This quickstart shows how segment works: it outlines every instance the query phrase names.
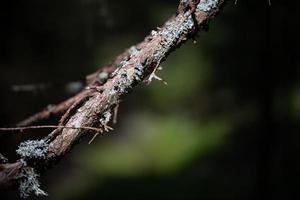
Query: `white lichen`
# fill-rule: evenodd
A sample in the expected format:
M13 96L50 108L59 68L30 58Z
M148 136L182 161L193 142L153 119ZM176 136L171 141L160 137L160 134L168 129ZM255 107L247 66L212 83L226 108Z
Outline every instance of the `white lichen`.
M182 16L181 21L171 21L167 22L165 26L159 33L162 39L160 43L162 47L158 49L154 55L156 60L158 61L162 60L163 56L173 47L175 46L179 39L193 29L194 25L194 21L191 14L190 13L186 13L186 14Z
M46 108L47 110L48 111L50 112L53 111L53 110L55 106L56 105L50 104L49 105L48 104Z
M126 67L129 63L127 59L122 61L121 61L117 69L115 70L113 70L115 71L111 73L113 74L111 74L113 78L114 77L117 76L120 72L122 69L122 68Z
M151 34L152 37L156 36L158 33L157 31L153 30L152 30L150 34Z
M211 10L212 9L216 8L219 2L219 0L201 0L197 7L197 9L199 9L201 11L207 12Z
M129 49L130 57L134 57L139 55L140 51L136 46L133 46Z
M124 94L128 92L128 89L130 89L132 84L133 80L132 80L128 77L126 69L122 68L121 67L116 75L117 78L115 79L117 80L114 85L114 86L110 92L111 95L118 93L120 96L120 94Z
M74 128L79 129L81 128L81 120L76 120L74 126Z
M129 88L130 90L133 81L129 78L126 71L125 71L120 75L121 77L122 78L118 81L119 85L118 83L119 87L119 91L122 93L127 93L128 91Z
M112 115L110 110L108 111L106 111L100 119L101 120L99 120L101 125L104 126L108 124L111 119Z
M45 158L45 156L48 150L48 145L47 141L43 140L28 140L19 144L17 151L15 152L23 158L31 159L34 158Z
M106 72L102 72L98 74L97 79L98 77L98 82L101 83L105 83L109 77L109 74Z
M147 82L149 83L154 79L161 81L165 84L167 84L164 80L155 74L156 71L162 59L163 59L167 52L169 52L178 42L181 39L186 35L193 29L194 25L194 21L192 16L191 13L187 12L188 13L181 14L179 19L180 19L180 21L176 20L177 21L171 21L167 22L164 28L160 30L157 34L159 34L161 38L160 45L160 46L155 52L153 56L157 64L157 65L152 72L149 77Z
M111 110L107 110L109 111L104 112L102 116L99 121L101 126L105 131L110 132L108 131L113 130L113 128L109 126L108 125L108 124L110 121L112 117ZM99 134L97 132L96 134L92 140Z
M0 153L0 163L7 163L8 161L9 160Z
M24 164L18 177L20 184L19 189L20 195L22 198L26 198L30 196L30 194L34 194L37 196L47 196L47 193L41 189L40 188L40 184L38 178L39 176L32 167L28 167L25 161L23 160L22 159L23 163Z
M138 81L141 81L143 78L144 70L144 66L140 64L137 64L135 67L134 75L134 79Z

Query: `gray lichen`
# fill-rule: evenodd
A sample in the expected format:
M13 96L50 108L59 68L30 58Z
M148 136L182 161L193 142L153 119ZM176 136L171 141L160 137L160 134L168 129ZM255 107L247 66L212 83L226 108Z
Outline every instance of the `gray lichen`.
M48 150L48 143L44 140L28 140L26 141L21 143L16 151L16 153L22 157L22 158L26 158L30 159L35 158L45 158L45 156Z
M107 111L103 113L99 121L100 123L101 129L102 127L105 131L109 132L109 131L114 129L109 126L108 125L108 124L110 121L112 117L112 115L111 110L107 110Z
M103 115L101 119L100 117L100 121L99 119L101 125L104 126L106 126L109 122L111 119L112 115L110 110L108 111L106 111Z
M144 70L144 66L140 64L137 64L135 67L134 75L134 79L138 81L141 81L143 78Z
M109 77L109 74L106 72L102 72L98 74L97 77L98 82L102 84L106 82Z
M128 77L126 69L124 69L125 66L120 68L119 69L116 73L115 76L118 77L115 85L110 92L111 95L116 93L120 94L124 94L128 92L128 89L130 89L132 84L133 80L132 80Z
M194 24L193 18L192 17L190 13L186 13L186 14L182 16L182 22L174 21L167 22L165 28L158 32L163 40L161 42L161 48L155 54L156 60L159 61L162 59L162 55L165 55L170 49L171 48L176 45L177 41L184 35L185 35L193 28Z
M124 70L125 71L121 73L120 76L121 77L119 81L118 80L119 92L123 94L128 92L128 89L130 89L133 81L129 78L126 71Z
M7 163L8 161L9 160L0 153L0 163Z
M133 46L129 49L130 57L138 56L140 52L140 50L135 46Z
M128 60L124 60L122 61L121 61L117 69L113 72L112 73L112 77L113 77L117 76L120 72L121 69L125 67L129 64Z
M47 193L40 189L40 184L38 179L39 175L35 172L34 168L27 166L26 160L32 159L34 158L36 159L45 158L46 155L48 150L49 146L48 142L45 140L28 140L26 141L21 143L16 151L18 155L20 155L22 159L20 160L22 163L22 167L20 172L17 178L20 184L19 189L21 198L26 198L31 194L33 193L37 196L47 196Z
M151 33L152 38L153 37L157 35L159 33L155 30L152 30Z
M34 194L37 196L47 196L47 193L41 189L40 188L40 184L38 178L39 176L32 167L28 167L25 161L22 160L23 164L23 166L19 175L18 178L20 181L19 192L20 190L20 196L23 198L27 198L30 194Z
M216 8L219 2L219 0L201 0L197 7L197 9L199 9L201 11L207 12L214 8Z

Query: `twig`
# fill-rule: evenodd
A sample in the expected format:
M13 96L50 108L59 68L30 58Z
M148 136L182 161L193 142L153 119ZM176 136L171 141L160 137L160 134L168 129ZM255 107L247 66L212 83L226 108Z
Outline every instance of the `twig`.
M72 104L67 110L64 115L63 115L59 121L59 125L61 126L64 125L65 121L67 120L70 115L71 112L82 103L83 103L84 100L91 96L92 93L91 92L82 93L85 95L82 95L78 96Z
M104 131L100 128L88 127L80 126L82 127L74 127L64 126L48 125L42 125L38 126L35 126L19 127L0 128L0 131L18 131L23 132L25 130L42 129L59 129L57 128L69 129L86 130L94 131L103 133L102 132Z
M56 105L51 105L42 111L37 113L18 123L17 124L16 126L21 127L31 125L33 124L49 118L52 116L56 116L61 114L65 112L80 96L85 95L86 92L87 94L87 91L83 91L72 97Z
M119 108L119 104L116 104L114 108L113 121L114 124L118 123L117 122Z

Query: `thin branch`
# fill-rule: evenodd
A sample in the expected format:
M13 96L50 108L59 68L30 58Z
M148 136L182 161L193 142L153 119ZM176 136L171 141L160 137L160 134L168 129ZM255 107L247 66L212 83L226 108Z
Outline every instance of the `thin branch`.
M17 124L18 127L28 126L48 119L54 116L58 116L63 114L77 101L81 98L82 99L88 96L89 91L83 90L71 98L70 98L61 102L56 105L51 105L49 106L45 109L37 113L18 123ZM98 87L104 84L110 77L112 72L115 71L119 64L121 62L124 60L129 59L131 54L132 54L133 48L129 48L123 53L116 57L116 59L108 65L104 67L103 67L94 73L90 74L86 76L87 87L88 87L92 88L97 86ZM67 117L69 116L64 116Z
M60 126L52 125L40 125L38 126L34 126L18 127L0 128L0 131L5 131L9 132L14 131L18 131L22 132L25 130L44 129L69 129L84 130L88 130L102 133L104 131L100 128L90 127L71 127L59 125Z
M117 123L118 115L119 108L119 104L116 104L114 108L113 119L113 124L116 124Z
M51 105L42 111L37 113L18 123L17 124L18 127L26 126L34 124L47 119L53 116L56 116L62 114L67 111L68 108L80 97L85 95L86 91L82 91L73 97L66 100L56 105Z
M46 137L52 136L50 143L44 143L44 140L25 142L22 149L21 159L15 163L16 167L16 171L12 176L2 178L7 182L17 179L20 172L20 163L30 160L34 160L38 156L39 162L32 162L45 168L49 167L50 161L57 160L61 158L75 146L78 142L85 132L91 130L95 131L99 129L93 127L100 123L100 128L108 131L112 128L107 125L110 121L112 117L114 108L120 103L121 99L137 85L145 80L151 73L155 72L157 68L167 57L171 52L180 46L189 39L193 39L199 30L206 27L209 21L217 15L226 0L211 0L205 1L185 0L181 0L177 15L168 20L163 27L154 30L140 43L128 49L112 63L112 73L102 74L101 70L89 76L89 85L101 85L103 92L92 91L89 98L84 99L80 104L77 110L68 114L62 126L45 126L45 128L55 128L55 130ZM0 165L0 177L5 175L5 171L1 170L2 165ZM67 108L69 108L76 102L73 98ZM25 146L31 143L35 148ZM39 154L33 150L38 147ZM106 77L105 81L102 82L101 77ZM27 149L30 152L22 152ZM20 127L19 130L26 128ZM98 135L96 133L93 139ZM33 165L30 167L37 167ZM0 178L0 185L2 183ZM10 168L10 171L14 170Z

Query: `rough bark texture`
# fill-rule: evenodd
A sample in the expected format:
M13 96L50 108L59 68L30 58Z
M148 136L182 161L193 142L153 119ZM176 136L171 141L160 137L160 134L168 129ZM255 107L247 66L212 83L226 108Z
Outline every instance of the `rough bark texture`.
M141 43L128 49L111 64L106 67L87 77L89 88L81 92L72 98L61 103L49 110L43 111L20 123L19 126L25 126L59 113L65 113L62 118L59 125L76 128L77 129L63 128L58 128L48 135L44 140L30 141L21 144L17 152L22 158L14 164L0 164L0 185L24 177L19 175L23 166L28 168L28 164L35 168L36 159L40 165L47 166L51 161L60 159L72 148L87 131L79 127L98 127L107 131L109 130L108 123L112 116L114 107L118 106L121 97L131 91L133 87L142 82L148 76L150 82L153 78L161 79L154 74L157 68L173 50L177 48L187 40L194 37L200 29L206 28L208 22L215 17L226 0L203 0L199 1L185 0L181 0L177 15L168 20L163 27L153 31ZM39 191L33 191L37 194Z

